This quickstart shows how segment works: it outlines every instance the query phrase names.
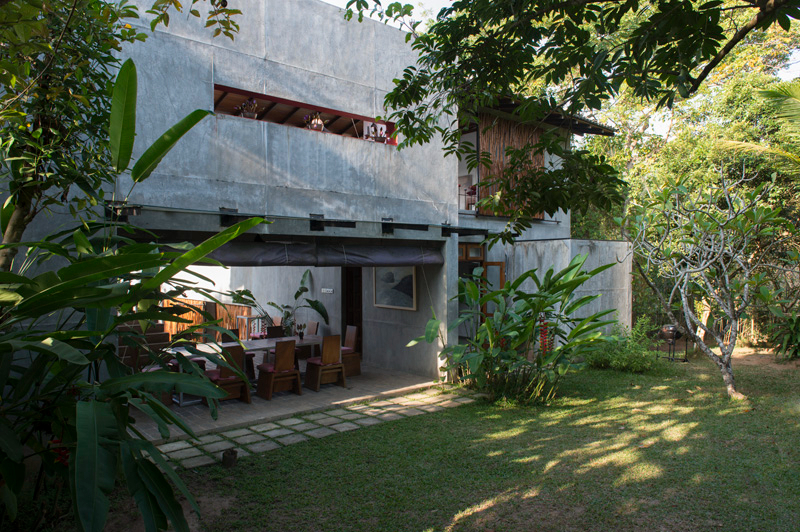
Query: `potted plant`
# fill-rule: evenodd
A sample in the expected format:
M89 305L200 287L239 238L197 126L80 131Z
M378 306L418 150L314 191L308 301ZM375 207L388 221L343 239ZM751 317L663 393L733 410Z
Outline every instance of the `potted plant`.
M307 325L304 323L296 323L295 326L296 333L300 340L302 341L304 337L304 332L306 328Z
M247 118L256 118L258 110L257 100L254 97L249 98L239 106L234 109L240 116Z
M284 332L285 336L292 336L297 325L296 320L296 313L299 308L310 308L317 312L323 319L326 325L329 323L327 310L321 302L303 297L302 296L309 291L308 284L311 274L310 270L306 270L301 278L300 285L294 295L294 303L281 305L274 302L269 302L268 305L276 309L282 313ZM302 324L304 329L306 324Z
M314 112L304 116L304 121L306 125L306 128L318 131L324 131L324 123L319 112Z
M370 136L374 142L385 143L387 139L385 135L385 130L381 129L374 122L370 126Z

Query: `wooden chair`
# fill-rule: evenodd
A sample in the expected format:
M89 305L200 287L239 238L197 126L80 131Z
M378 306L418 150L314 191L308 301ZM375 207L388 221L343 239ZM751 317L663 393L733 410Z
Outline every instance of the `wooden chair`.
M249 404L251 402L249 382L243 380L229 368L222 366L218 366L217 369L205 371L206 376L215 384L228 393L227 397L222 398L221 400L234 399L238 399ZM245 358L244 349L240 346L230 346L225 349L226 353L221 354L229 364L242 369L244 366Z
M344 370L344 366L341 361L341 347L340 343L341 339L340 335L323 337L321 356L308 358L307 360L305 384L306 387L318 392L321 384L336 382L339 386L346 387L346 379Z
M318 334L319 326L319 322L311 320L307 322L307 325L305 333L311 335L316 335Z
M344 344L342 348L342 359L345 369L345 373L347 377L361 375L361 354L356 351L358 332L358 328L355 326L348 326L346 328L346 332Z
M295 365L295 340L278 342L276 345L274 364L264 363L257 366L259 371L256 395L266 400L271 400L273 392L291 389L298 395L302 396L300 374Z
M219 332L219 342L228 342L237 341L240 339L239 332L239 328L232 328L230 329L224 329Z

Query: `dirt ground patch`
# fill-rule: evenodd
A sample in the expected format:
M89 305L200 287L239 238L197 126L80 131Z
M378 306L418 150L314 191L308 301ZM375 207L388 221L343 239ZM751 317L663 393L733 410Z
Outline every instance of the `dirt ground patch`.
M741 347L735 349L732 357L734 366L764 366L780 370L795 370L800 368L800 360L796 360L784 361L777 359L773 350L766 348L751 348Z

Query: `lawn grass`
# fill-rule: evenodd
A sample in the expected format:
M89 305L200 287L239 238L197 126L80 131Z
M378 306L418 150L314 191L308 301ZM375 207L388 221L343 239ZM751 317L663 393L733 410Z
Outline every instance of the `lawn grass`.
M233 471L214 466L184 473L190 489L207 501L224 500L226 509L204 517L204 527L214 531L407 531L472 530L515 531L548 530L796 530L800 524L800 377L796 372L760 367L736 367L738 389L750 397L744 402L727 400L719 373L703 358L688 364L664 364L646 376L591 370L568 376L552 406L524 407L478 403L373 426L242 459Z

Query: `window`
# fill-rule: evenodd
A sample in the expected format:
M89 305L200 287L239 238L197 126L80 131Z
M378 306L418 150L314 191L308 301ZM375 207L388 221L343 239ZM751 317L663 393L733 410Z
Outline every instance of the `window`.
M393 145L398 142L390 136L396 131L393 123L384 121L375 121L375 117L368 117L271 96L251 92L215 84L214 91L214 113L238 116L295 127L313 129L333 134Z

